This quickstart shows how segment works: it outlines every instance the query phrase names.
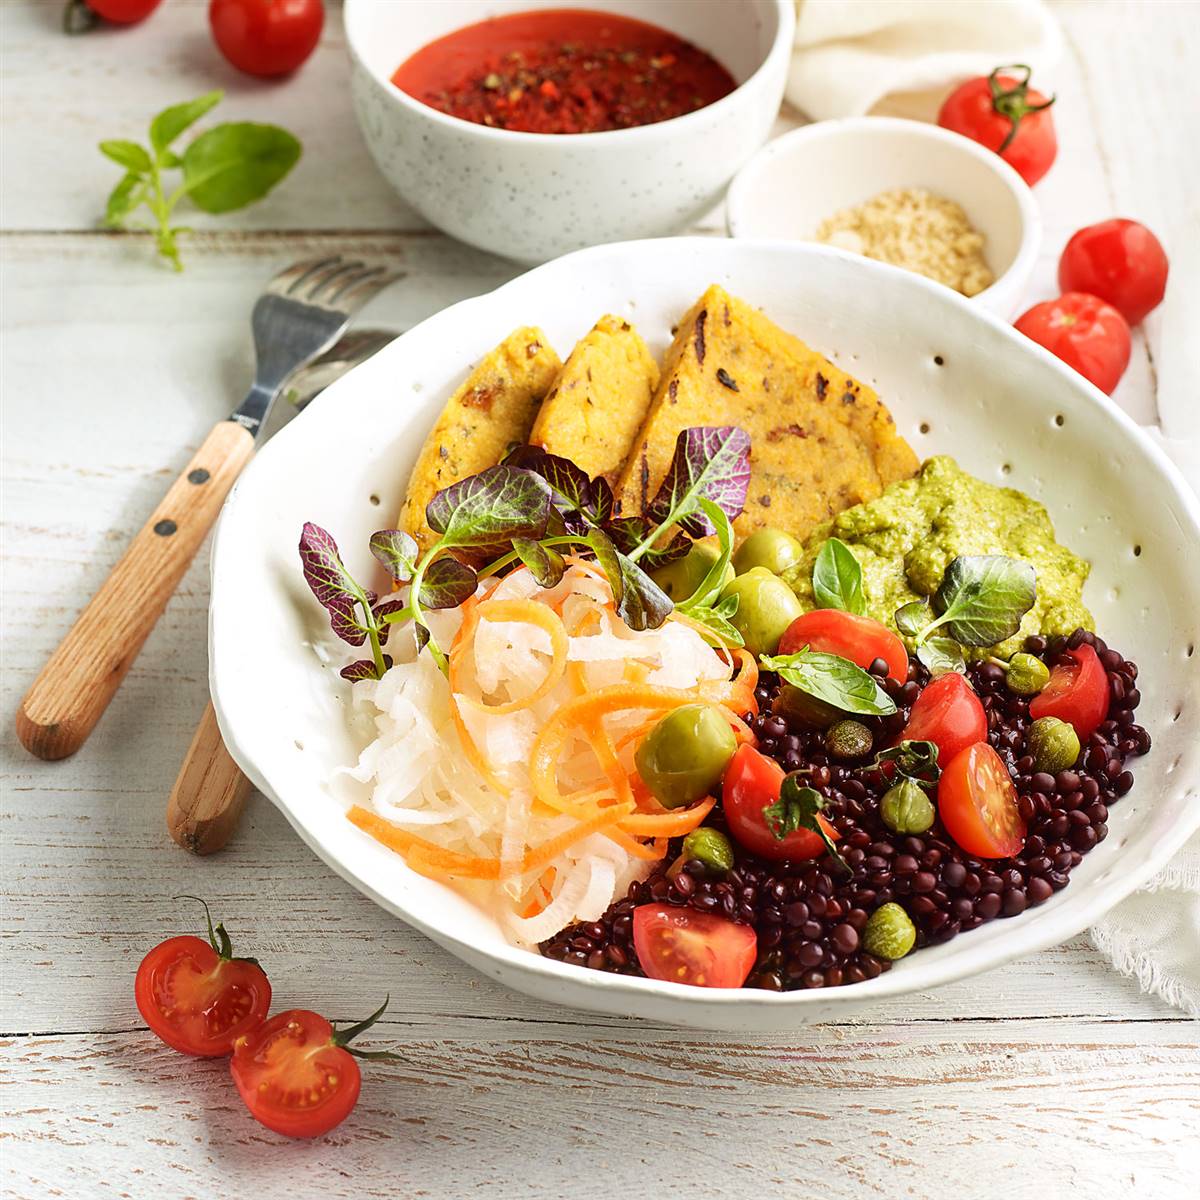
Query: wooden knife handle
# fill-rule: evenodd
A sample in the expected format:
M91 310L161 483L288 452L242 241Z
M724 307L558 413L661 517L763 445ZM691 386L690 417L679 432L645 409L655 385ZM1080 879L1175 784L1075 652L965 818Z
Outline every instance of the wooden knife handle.
M229 491L254 449L253 435L234 421L224 421L213 429L59 645L23 699L16 718L16 731L23 745L37 757L53 760L72 755L84 743L109 703L214 522Z
M167 827L172 837L181 847L196 855L208 855L223 848L236 828L245 800L254 788L225 748L211 701L194 736L169 798L167 813Z

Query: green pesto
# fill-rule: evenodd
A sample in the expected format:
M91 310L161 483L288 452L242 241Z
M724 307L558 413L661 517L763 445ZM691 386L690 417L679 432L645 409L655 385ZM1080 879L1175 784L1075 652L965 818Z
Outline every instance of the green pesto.
M1094 622L1081 597L1091 565L1058 543L1045 506L1014 489L994 486L968 475L948 456L929 458L915 478L891 484L878 498L847 509L813 531L805 545L803 558L784 574L806 611L815 607L811 578L814 560L825 539L835 535L851 547L862 568L868 615L895 628L893 613L903 604L928 598L940 585L946 566L956 556L1000 554L1030 562L1037 572L1037 598L1016 635L993 648L964 651L970 660L993 654L1006 659L1019 650L1026 635L1067 635L1079 627L1094 629ZM904 638L910 652L913 639Z

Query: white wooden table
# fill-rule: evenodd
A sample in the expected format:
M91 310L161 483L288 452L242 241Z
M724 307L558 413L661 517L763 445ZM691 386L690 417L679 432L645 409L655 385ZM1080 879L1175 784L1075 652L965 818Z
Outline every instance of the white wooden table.
M789 1037L718 1038L599 1018L534 1002L488 983L350 889L307 850L268 803L256 797L235 845L213 860L189 859L168 840L162 817L166 794L205 700L206 565L198 560L91 741L75 759L50 765L23 755L10 725L17 701L63 631L215 419L227 412L249 377L248 313L263 280L288 261L319 251L393 256L409 276L362 319L400 327L513 276L515 267L450 243L402 207L375 172L353 126L339 11L331 10L320 50L294 81L268 86L236 76L210 47L203 0L171 0L141 28L71 40L57 33L59 3L6 3L0 8L3 42L4 721L3 725L0 1190L7 1197L581 1196L680 1192L708 1196L1192 1197L1200 1142L1200 1051L1196 1026L1116 975L1083 938L975 980L882 1006L866 1018L801 1030ZM331 1137L293 1144L252 1123L231 1089L225 1063L190 1061L164 1048L143 1027L131 997L135 964L156 940L197 926L179 892L201 893L272 974L277 1005L314 1007L340 1020L366 1014L390 989L393 1003L377 1034L404 1049L404 1065L369 1065L360 1107ZM1056 74L1061 159L1038 193L1048 224L1046 252L1031 299L1050 295L1056 254L1071 228L1121 211L1148 220L1174 251L1182 213L1200 190L1198 159L1175 109L1195 88L1197 4L1063 4L1070 52ZM219 221L198 219L180 278L158 266L144 238L97 232L96 221L115 171L93 148L100 138L139 136L153 111L216 86L226 87L225 117L275 119L303 138L305 159L267 203ZM1155 364L1141 336L1118 400L1141 421L1155 420ZM719 213L702 228L719 235Z

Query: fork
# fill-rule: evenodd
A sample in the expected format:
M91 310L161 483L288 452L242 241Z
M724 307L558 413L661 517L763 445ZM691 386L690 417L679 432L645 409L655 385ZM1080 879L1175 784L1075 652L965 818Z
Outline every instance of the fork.
M22 701L15 720L18 737L30 752L45 760L68 757L82 746L120 685L217 516L232 485L250 457L275 400L289 374L331 347L357 310L400 275L384 267L332 256L295 263L273 278L254 306L252 318L257 374L246 398L230 417L213 428L43 668Z

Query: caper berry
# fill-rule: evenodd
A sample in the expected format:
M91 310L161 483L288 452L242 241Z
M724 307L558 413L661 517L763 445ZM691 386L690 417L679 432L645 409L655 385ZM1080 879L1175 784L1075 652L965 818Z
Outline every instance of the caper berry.
M1044 662L1031 654L1019 653L1013 655L1008 665L1006 683L1009 690L1019 696L1033 696L1044 688L1050 677L1050 671Z
M682 845L682 856L685 861L694 859L703 863L710 873L723 875L733 868L735 861L733 847L729 837L715 828L705 826L693 830L684 837Z
M844 719L836 722L827 730L824 741L826 751L832 757L844 760L863 758L871 752L873 745L873 737L871 731L863 724L855 720Z
M935 816L934 806L923 788L914 780L905 778L887 790L880 803L880 816L885 825L894 832L905 835L916 835L926 832L933 824Z
M708 542L694 542L685 556L651 572L651 578L673 601L680 602L688 599L694 594L720 556L719 548ZM734 578L734 569L728 563L717 586L722 587Z
M773 714L784 718L787 723L813 729L826 729L841 716L841 711L826 702L811 696L794 685L785 683L781 687L772 706Z
M725 586L721 594L722 600L731 595L738 595L738 609L729 619L742 636L747 649L757 656L774 654L783 635L794 620L802 614L802 607L791 587L776 575L760 567L754 567L746 573L738 576Z
M889 902L876 909L869 918L863 932L863 944L866 951L874 956L894 961L907 955L913 948L916 938L916 929L907 912L897 903Z
M803 547L799 540L787 532L774 528L767 527L755 531L739 546L733 557L733 565L737 575L745 574L755 567L759 567L779 575L799 561L803 554Z
M1028 727L1027 738L1028 753L1034 758L1034 771L1052 774L1068 769L1073 766L1080 754L1080 741L1074 728L1068 723L1054 717L1040 717Z
M720 783L726 768L737 747L736 740L728 721L715 706L708 704L689 704L676 709L665 716L649 731L635 753L635 763L641 779L664 807L673 809L692 804L712 792Z

